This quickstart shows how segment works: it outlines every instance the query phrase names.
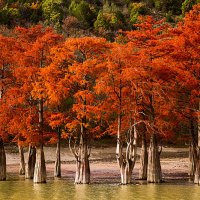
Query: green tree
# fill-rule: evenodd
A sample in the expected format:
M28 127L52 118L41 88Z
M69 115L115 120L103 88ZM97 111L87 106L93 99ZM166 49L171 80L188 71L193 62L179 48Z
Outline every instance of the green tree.
M62 5L64 4L63 0L44 0L42 3L42 7L43 15L45 19L45 23L48 25L52 25L57 29L59 29L61 27L61 23L63 19L64 13L64 11Z
M24 21L28 22L26 23L31 23L36 24L40 21L42 20L42 11L41 2L37 1L38 2L33 2L29 1L31 2L20 3L19 6L19 10L21 18L21 25L24 25Z
M195 4L200 3L200 0L185 0L182 4L181 11L182 9L182 14L185 15L185 13L192 9L192 8Z
M109 28L109 23L105 16L104 17L103 12L104 11L100 10L97 17L96 21L94 23L94 28L96 29L100 29L101 28L105 30L108 30Z
M0 24L6 24L10 26L14 25L12 24L17 24L20 17L20 14L18 9L16 8L9 7L8 5L4 6L0 11Z
M140 15L144 15L146 12L146 7L144 3L133 3L132 5L131 3L129 10L130 8L130 23L133 24L137 23L138 17Z
M94 20L96 19L97 13L96 15L96 10L90 6L91 5L86 2L82 0L79 2L75 1L77 0L72 0L72 1L69 7L69 14L75 17L80 21L81 21L87 25L92 26L93 26Z

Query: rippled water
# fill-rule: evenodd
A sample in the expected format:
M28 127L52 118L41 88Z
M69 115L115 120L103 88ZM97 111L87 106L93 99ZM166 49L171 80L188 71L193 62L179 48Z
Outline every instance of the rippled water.
M105 200L200 200L200 186L192 185L172 185L164 184L156 185L152 184L144 185L134 185L122 186L114 184L102 184L80 185L74 185L73 183L66 180L62 180L50 181L46 184L34 184L30 181L26 180L27 181L10 181L0 182L0 200L66 200Z

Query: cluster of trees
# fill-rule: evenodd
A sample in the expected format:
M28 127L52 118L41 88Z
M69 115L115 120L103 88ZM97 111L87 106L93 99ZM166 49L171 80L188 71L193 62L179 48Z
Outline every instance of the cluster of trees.
M154 0L97 0L93 1L89 0L36 0L0 0L0 23L9 26L7 27L24 26L28 26L39 23L46 25L50 25L60 31L66 31L65 23L71 20L72 15L78 23L80 28L94 32L102 33L102 31L111 32L121 29L127 30L132 28L132 24L136 23L139 15L155 15L162 18L166 16L168 20L172 22L177 20L175 16L181 16L191 9L193 5L199 3L199 0Z
M46 170L43 146L48 143L57 143L57 148L55 168L55 176L61 176L60 144L61 137L69 139L69 147L76 160L76 168L75 183L90 183L90 165L89 160L91 148L91 140L108 134L117 136L116 156L119 164L122 184L129 184L136 159L138 145L142 144L140 159L141 167L139 177L153 183L159 183L162 179L160 160L161 147L159 147L159 141L174 137L175 127L182 121L191 125L191 145L190 149L191 169L191 175L198 184L200 180L200 145L199 134L200 70L200 5L198 4L185 17L183 21L174 28L162 20L158 21L149 16L139 18L140 23L135 24L135 29L131 31L120 32L113 43L104 38L94 37L70 38L65 39L62 35L58 34L51 28L45 28L39 25L28 28L17 27L8 35L0 35L0 168L0 180L6 180L6 158L3 141L11 140L19 145L21 160L20 174L25 174L26 178L32 178L36 184L46 182ZM29 146L28 158L25 170L23 151L23 146Z

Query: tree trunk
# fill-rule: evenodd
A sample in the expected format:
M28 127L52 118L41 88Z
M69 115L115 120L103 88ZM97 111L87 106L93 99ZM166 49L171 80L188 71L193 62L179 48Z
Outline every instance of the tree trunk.
M147 177L147 181L151 183L160 183L162 178L161 169L160 160L160 156L161 150L159 153L158 148L157 139L155 134L154 133L151 137L150 142L148 158L148 162Z
M4 146L3 140L4 139L0 138L0 181L2 181L6 180L6 156Z
M191 135L192 139L191 137L191 142L189 148L189 171L188 175L189 175L191 179L194 179L194 177L196 169L197 152L196 139L195 134L196 136L195 131L195 129L194 124L192 119L191 121L191 125L190 129Z
M196 164L196 168L194 178L194 183L196 184L200 184L200 177L199 179L200 175L200 147L197 147L197 155Z
M133 169L135 165L136 159L136 150L137 152L136 146L132 143L131 145L130 142L127 146L126 151L126 158L122 153L121 158L117 158L119 166L120 166L121 183L121 184L125 185L131 183L132 173Z
M79 151L77 152L76 157L76 169L75 180L75 184L89 184L90 182L90 167L89 163L90 149L88 147L87 140L81 136L80 141Z
M36 160L36 148L30 145L29 144L28 156L28 160L26 165L25 178L28 179L33 179L34 173L35 164Z
M144 132L142 135L142 144L140 158L140 162L139 175L139 179L144 180L148 179L147 178L147 173L148 159L147 144L146 138L146 134Z
M34 177L33 182L36 183L46 183L46 167L44 153L43 149L43 145L39 145L41 146L36 147L36 160L34 172Z
M25 165L24 154L23 147L20 145L18 145L20 160L20 166L19 171L19 175L25 175Z
M188 174L192 180L193 178L194 180L195 170L196 172L196 167L197 153L196 146L193 146L195 145L191 142L190 146L189 147L189 170Z
M61 161L60 150L60 146L61 134L59 128L58 130L58 139L56 153L56 159L54 171L54 177L61 177Z
M132 173L133 169L132 164L131 162L125 162L125 161L121 164L120 168L121 182L122 185L125 185L131 183Z
M121 141L120 140L120 126L118 123L118 129L117 144L116 153L117 161L119 165L120 169L121 180L121 184L123 184L123 185L131 183L132 174L133 168L134 168L137 156L137 135L135 126L134 125L134 130L132 134L132 125L127 136L127 145L125 154L123 154L123 145ZM118 121L120 124L120 115Z
M194 179L194 183L196 184L200 184L200 115L198 115L197 127L198 135L197 152L196 167ZM200 103L199 101L198 109L200 112Z
M44 152L43 147L43 125L44 121L43 116L43 99L39 99L38 104L38 112L39 124L38 122L39 134L40 140L37 142L39 143L37 147L36 148L36 161L35 165L34 174L33 182L36 183L46 183L46 168Z

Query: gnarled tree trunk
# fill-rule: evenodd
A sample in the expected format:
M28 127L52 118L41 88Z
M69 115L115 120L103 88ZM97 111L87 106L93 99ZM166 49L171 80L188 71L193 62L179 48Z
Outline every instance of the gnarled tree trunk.
M0 181L2 181L6 180L6 156L4 146L3 140L4 139L0 138Z
M61 163L60 148L60 144L61 136L60 129L58 129L58 138L57 145L56 154L56 158L54 170L54 177L61 177Z
M28 156L28 160L26 165L25 176L26 179L33 179L35 166L36 158L36 148L30 145L29 144Z
M127 142L126 151L127 152L123 153L123 144L121 141L120 128L121 130L121 116L119 116L118 123L117 145L116 152L117 161L119 165L120 169L121 179L121 184L127 184L131 183L132 174L133 168L134 168L137 156L137 135L135 126L133 126L131 126L129 132L127 136ZM135 129L133 130L132 131L132 127Z
M25 165L24 154L23 147L22 146L18 144L19 154L20 158L20 162L19 175L25 175Z
M150 141L149 151L148 156L148 162L147 177L147 181L151 183L160 183L162 179L161 167L160 162L160 157L161 149L159 152L158 147L157 141L156 134L152 134Z
M34 177L33 182L36 183L46 183L46 167L44 154L43 145L39 145L41 146L36 147L36 160L34 172Z
M142 145L140 155L140 162L139 175L139 179L144 180L148 179L147 178L147 174L148 158L148 153L147 146L146 135L144 132L142 135Z
M89 161L90 153L91 149L88 146L87 138L83 137L83 135L81 135L78 150L76 150L75 146L72 150L71 145L71 141L69 142L71 151L74 155L76 159L76 169L75 180L75 184L89 184L90 182L90 168Z
M90 183L90 169L89 160L88 149L87 144L82 143L84 144L80 146L80 152L77 158L76 159L76 168L75 183L79 184L80 183L86 184Z
M116 152L117 156L117 160L120 168L121 182L121 184L127 184L131 183L132 173L134 166L135 166L136 156L137 147L136 146L133 142L127 144L125 155L122 153L122 143L121 145L119 141L117 145L121 150L119 151L117 150Z

